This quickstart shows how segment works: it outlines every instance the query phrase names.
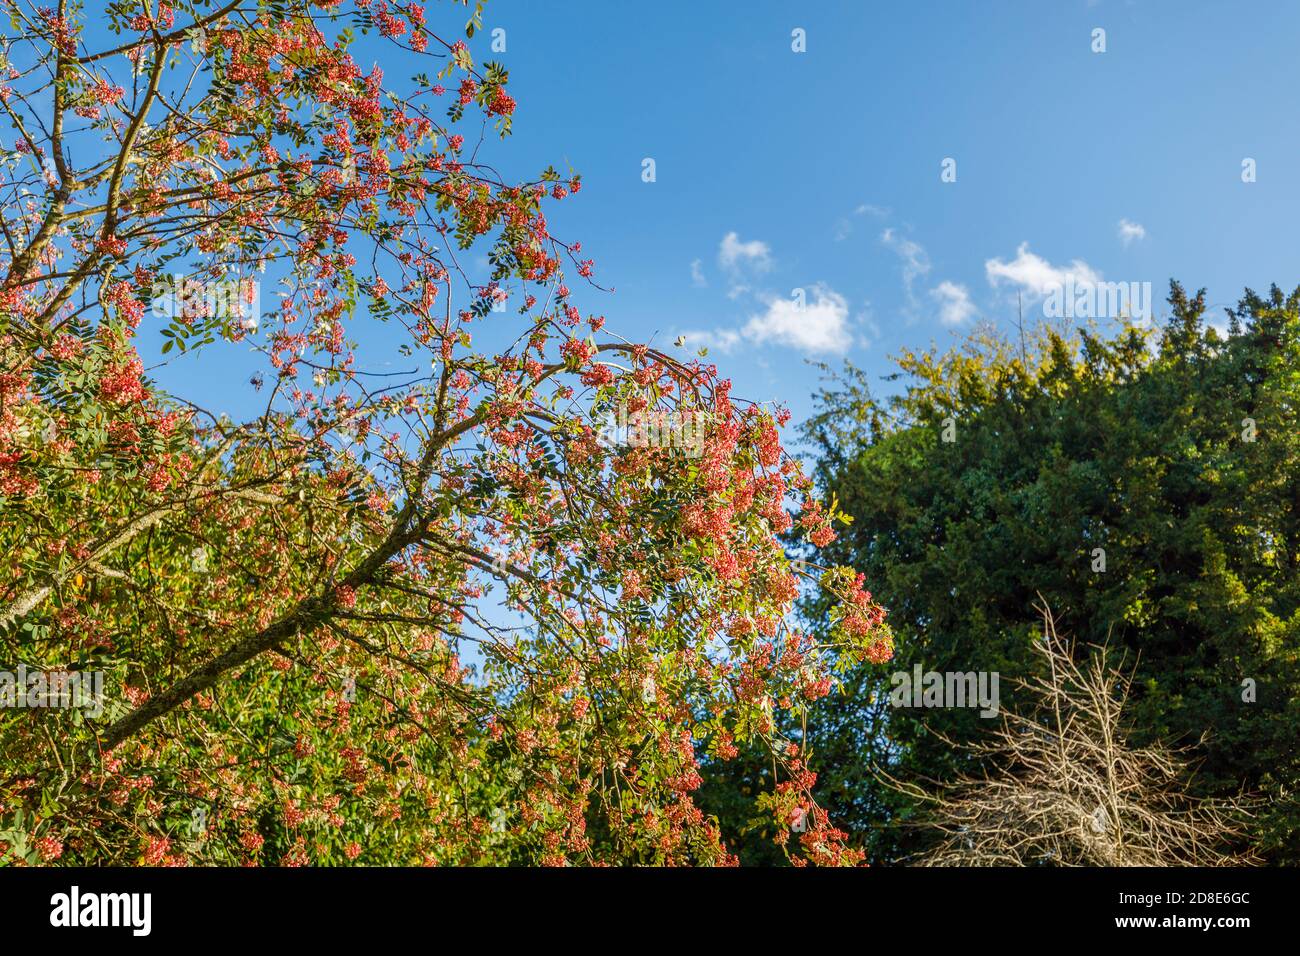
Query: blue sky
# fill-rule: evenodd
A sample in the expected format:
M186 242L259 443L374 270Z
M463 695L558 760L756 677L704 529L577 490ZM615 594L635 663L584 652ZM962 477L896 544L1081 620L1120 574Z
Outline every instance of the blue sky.
M1300 238L1280 226L1300 210L1300 123L1292 106L1300 86L1300 62L1292 50L1300 23L1299 4L1060 0L1053 2L685 2L631 3L494 0L487 9L482 47L496 26L506 30L504 62L520 104L513 141L502 148L520 174L545 158L583 173L584 191L550 216L556 232L582 241L614 295L587 301L628 337L704 344L746 397L785 400L800 419L809 411L818 375L804 359L849 360L881 375L899 348L949 343L979 319L1013 322L1018 289L1041 315L1041 283L1066 270L1111 281L1150 282L1162 307L1170 276L1208 290L1210 303L1234 303L1244 287L1295 284ZM802 287L809 308L794 314L784 301ZM956 159L956 182L940 182L943 159ZM1244 158L1256 160L1256 182L1241 181ZM792 51L793 29L806 30L806 53ZM1093 28L1105 29L1106 52L1093 53ZM642 182L642 160L654 158L656 182Z
M606 314L612 332L666 346L685 333L689 350L704 344L744 398L788 403L798 421L810 412L819 374L808 361L854 362L878 379L901 348L949 344L982 319L1011 328L1020 291L1029 317L1042 312L1043 286L1067 273L1109 281L1150 282L1161 307L1170 276L1208 290L1212 304L1233 304L1244 287L1296 284L1300 237L1282 227L1300 212L1300 124L1293 106L1300 86L1300 4L1127 0L840 2L655 2L491 0L472 46L478 59L503 62L519 105L513 138L488 145L487 157L509 178L531 179L548 164L583 174L582 192L550 209L552 229L596 260L598 281L616 292L583 291L582 310ZM237 415L258 407L246 377L259 365L243 345L158 368L160 382ZM431 26L462 25L465 8L440 1L427 6ZM956 160L956 182L941 182L941 163ZM1255 160L1256 182L1241 181L1245 158ZM505 51L489 50L496 28L505 30ZM1096 28L1105 29L1105 53L1092 52ZM805 30L806 52L792 50L795 29ZM646 158L655 160L655 182L642 180ZM359 337L392 338L372 323ZM804 289L805 309L791 308L794 289ZM157 346L141 328L145 354Z

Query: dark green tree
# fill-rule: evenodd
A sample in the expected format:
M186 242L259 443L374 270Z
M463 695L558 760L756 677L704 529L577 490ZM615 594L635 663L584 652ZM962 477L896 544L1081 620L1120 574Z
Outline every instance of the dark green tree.
M897 634L897 655L891 663L848 668L842 691L823 700L809 722L809 744L819 751L819 788L835 823L854 832L876 862L900 861L926 848L927 829L916 826L918 807L877 778L876 769L910 780L943 780L972 769L959 744L979 739L997 724L972 709L888 708L892 674L902 671L998 671L1003 707L1015 705L1013 678L1030 674L1039 600L1080 643L1110 643L1138 668L1131 711L1135 744L1156 739L1192 749L1195 770L1186 786L1197 796L1259 795L1261 808L1249 827L1256 849L1273 863L1300 863L1300 523L1300 293L1247 294L1229 314L1226 336L1206 325L1204 293L1191 297L1173 282L1170 317L1161 329L1038 328L1022 344L982 328L956 350L901 354L894 395L878 400L861 373L851 368L820 396L820 412L806 427L818 458L816 478L854 520L815 560L853 565L865 573ZM814 627L825 618L826 608L813 599L804 609Z

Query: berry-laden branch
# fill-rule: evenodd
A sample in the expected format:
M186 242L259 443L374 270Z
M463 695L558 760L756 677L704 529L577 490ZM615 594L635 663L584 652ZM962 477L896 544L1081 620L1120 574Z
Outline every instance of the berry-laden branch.
M376 0L119 4L80 13L6 0L24 35L3 41L0 99L18 131L0 175L0 353L0 647L15 664L103 674L103 710L0 708L0 851L23 862L719 864L735 861L695 798L704 762L729 760L743 739L770 751L778 780L756 803L787 836L792 816L808 822L789 850L796 863L857 863L862 856L816 805L806 743L776 730L833 687L832 667L893 653L884 613L851 569L813 569L786 554L787 533L824 545L843 516L820 501L779 437L789 413L737 400L716 366L676 358L607 333L604 316L581 311L569 278L600 294L580 244L552 236L545 210L581 190L581 178L548 168L527 182L507 182L465 145L511 131L507 70L432 32L421 6ZM158 385L185 381L181 363L252 349L262 366L247 388L259 411L238 424ZM838 600L826 641L803 634L792 608L803 587L828 589ZM146 371L137 343L159 342L167 372ZM395 330L399 372L378 369Z

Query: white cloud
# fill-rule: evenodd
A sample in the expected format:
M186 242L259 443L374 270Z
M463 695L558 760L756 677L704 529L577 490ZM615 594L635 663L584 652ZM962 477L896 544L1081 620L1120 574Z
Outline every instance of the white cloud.
M939 319L945 325L959 325L975 315L977 311L970 298L969 292L964 286L945 279L936 287L930 291L930 295L940 304Z
M996 257L985 262L986 275L990 284L996 287L1007 281L1036 297L1046 296L1054 289L1064 287L1068 277L1073 276L1076 286L1092 285L1100 281L1101 275L1082 260L1076 259L1067 266L1054 266L1043 258L1029 251L1027 241L1018 246L1016 258L1006 263Z
M927 252L918 242L899 235L893 228L886 228L881 235L881 242L897 254L902 264L902 272L908 312L914 319L922 309L916 294L915 286L918 281L930 273L932 266ZM929 291L929 297L939 304L939 319L946 325L959 325L978 313L965 286L945 279Z
M910 306L915 310L916 300L914 289L915 281L929 272L931 267L928 255L923 247L914 241L898 235L893 228L886 228L881 235L881 242L893 250L899 257L902 262L902 271L906 295Z
M771 267L770 247L760 240L741 241L737 232L731 231L725 235L720 244L718 258L721 265L728 270L736 270L743 264L761 272Z
M782 345L812 354L844 354L855 344L849 317L849 305L844 296L821 284L812 286L810 302L771 295L765 299L766 311L752 316L739 328L686 332L686 347L693 350L701 346L729 353L742 344L769 345Z
M693 352L703 347L713 351L719 351L725 353L731 353L741 342L741 332L736 329L694 330L682 333L683 347Z
M702 287L707 286L707 281L702 270L702 260L697 258L691 262L690 266L691 272L692 284L697 287Z
M867 203L862 203L854 208L852 215L858 217L869 215L878 219L884 219L889 217L890 209ZM848 238L854 229L851 219L847 216L838 220L836 228L835 241L842 241Z
M852 337L848 321L849 311L847 300L841 295L819 283L812 288L812 300L801 304L794 298L771 297L767 301L767 310L760 315L752 316L743 328L743 334L759 343L771 343L790 346L805 352L843 354L852 346Z
M1124 246L1128 246L1135 240L1140 240L1146 238L1146 230L1141 224L1132 222L1126 218L1122 218L1118 224L1118 235Z
M916 278L929 272L930 264L927 253L921 245L909 239L899 237L893 228L886 228L881 235L881 241L895 251L903 262L903 272L905 280L910 284Z

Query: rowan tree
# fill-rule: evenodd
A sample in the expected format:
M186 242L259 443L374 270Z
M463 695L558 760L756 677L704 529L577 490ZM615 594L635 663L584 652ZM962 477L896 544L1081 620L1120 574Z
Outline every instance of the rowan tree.
M840 513L819 501L779 439L787 412L738 400L717 368L623 340L578 301L601 293L579 243L552 234L545 210L581 189L580 177L548 168L524 183L504 180L485 159L490 140L508 135L515 108L504 67L471 57L483 4L470 10L465 39L429 24L422 6L379 0L67 3L52 9L6 0L13 31L2 43L0 106L10 123L0 205L0 644L5 662L105 672L109 691L104 715L53 709L0 711L0 836L12 861L93 863L722 863L732 857L693 799L702 758L726 760L739 741L760 743L780 770L761 806L781 827L808 818L788 850L796 862L853 863L862 857L810 798L815 779L797 742L778 732L787 713L828 692L833 661L888 658L893 640L859 574L790 559L779 536L792 529L827 544ZM158 384L136 345L158 335L170 357L251 346L261 358L259 414L237 422ZM616 411L704 422L701 451L612 440L603 423ZM834 628L815 639L792 624L790 608L805 586L834 594ZM411 373L372 375L365 355L380 328L398 331ZM353 54L357 47L384 58L368 73ZM466 264L486 252L489 276ZM512 613L491 611L492 587Z

